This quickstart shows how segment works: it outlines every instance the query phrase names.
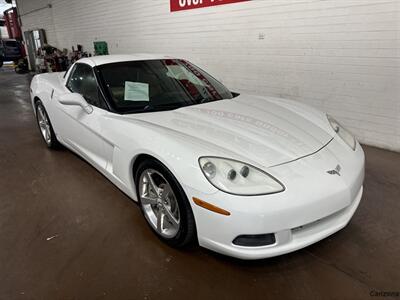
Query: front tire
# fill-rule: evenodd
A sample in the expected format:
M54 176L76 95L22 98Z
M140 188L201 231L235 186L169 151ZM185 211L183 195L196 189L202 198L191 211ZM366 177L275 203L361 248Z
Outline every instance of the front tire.
M55 134L51 123L47 113L41 101L39 100L35 102L36 114L36 118L39 129L42 137L47 146L48 147L54 149L59 147L60 145L57 139Z
M141 162L137 169L135 179L139 204L141 210L148 224L161 240L173 247L182 247L189 244L195 240L196 234L195 222L192 210L188 200L182 188L172 173L161 163L153 159Z

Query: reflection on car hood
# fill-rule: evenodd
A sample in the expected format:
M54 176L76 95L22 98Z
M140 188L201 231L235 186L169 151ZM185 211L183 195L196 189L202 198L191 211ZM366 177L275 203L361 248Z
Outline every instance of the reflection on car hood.
M234 99L219 101L181 108L173 111L133 115L131 117L145 121L199 139L209 149L212 145L220 155L233 153L238 157L246 158L263 166L268 167L288 162L313 153L325 146L334 137L324 114L313 109L292 101L275 98L268 98L253 96L240 96ZM214 153L204 153L205 157Z

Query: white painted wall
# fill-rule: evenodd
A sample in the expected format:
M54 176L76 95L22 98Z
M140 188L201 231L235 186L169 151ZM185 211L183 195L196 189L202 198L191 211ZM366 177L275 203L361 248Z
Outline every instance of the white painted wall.
M0 26L0 38L7 38L9 37L8 34L7 30L5 26Z
M8 9L12 7L11 5L4 2L1 2L1 0L0 1L0 19L4 19L4 17L3 12ZM0 38L8 38L8 32L6 26L0 26Z
M4 19L3 18L3 12L8 9L12 7L12 5L5 2L6 1L0 0L0 12L1 16L0 18Z
M24 30L42 28L46 30L49 42L55 46L68 48L79 43L87 50L93 50L93 40L104 40L108 42L111 54L139 52L162 53L185 57L208 70L231 88L238 91L291 98L310 104L327 112L338 118L364 143L400 151L400 0L257 0L229 5L170 13L168 0L121 0L117 1L101 0L18 0ZM50 3L52 7L28 13Z

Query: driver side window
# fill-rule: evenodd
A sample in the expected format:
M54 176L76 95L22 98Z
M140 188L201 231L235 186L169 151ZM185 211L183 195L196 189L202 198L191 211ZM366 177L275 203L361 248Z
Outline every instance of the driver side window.
M97 107L101 108L105 108L99 89L97 85L96 79L92 69L90 66L82 63L77 63L72 71L72 73L67 82L67 88L72 92L81 94L86 100L90 104Z

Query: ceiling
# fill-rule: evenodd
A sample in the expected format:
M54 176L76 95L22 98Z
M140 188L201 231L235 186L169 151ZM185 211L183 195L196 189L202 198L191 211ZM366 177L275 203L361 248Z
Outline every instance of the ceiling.
M11 5L6 3L4 0L0 0L0 18L3 18L3 11L4 11L9 8L11 7Z

